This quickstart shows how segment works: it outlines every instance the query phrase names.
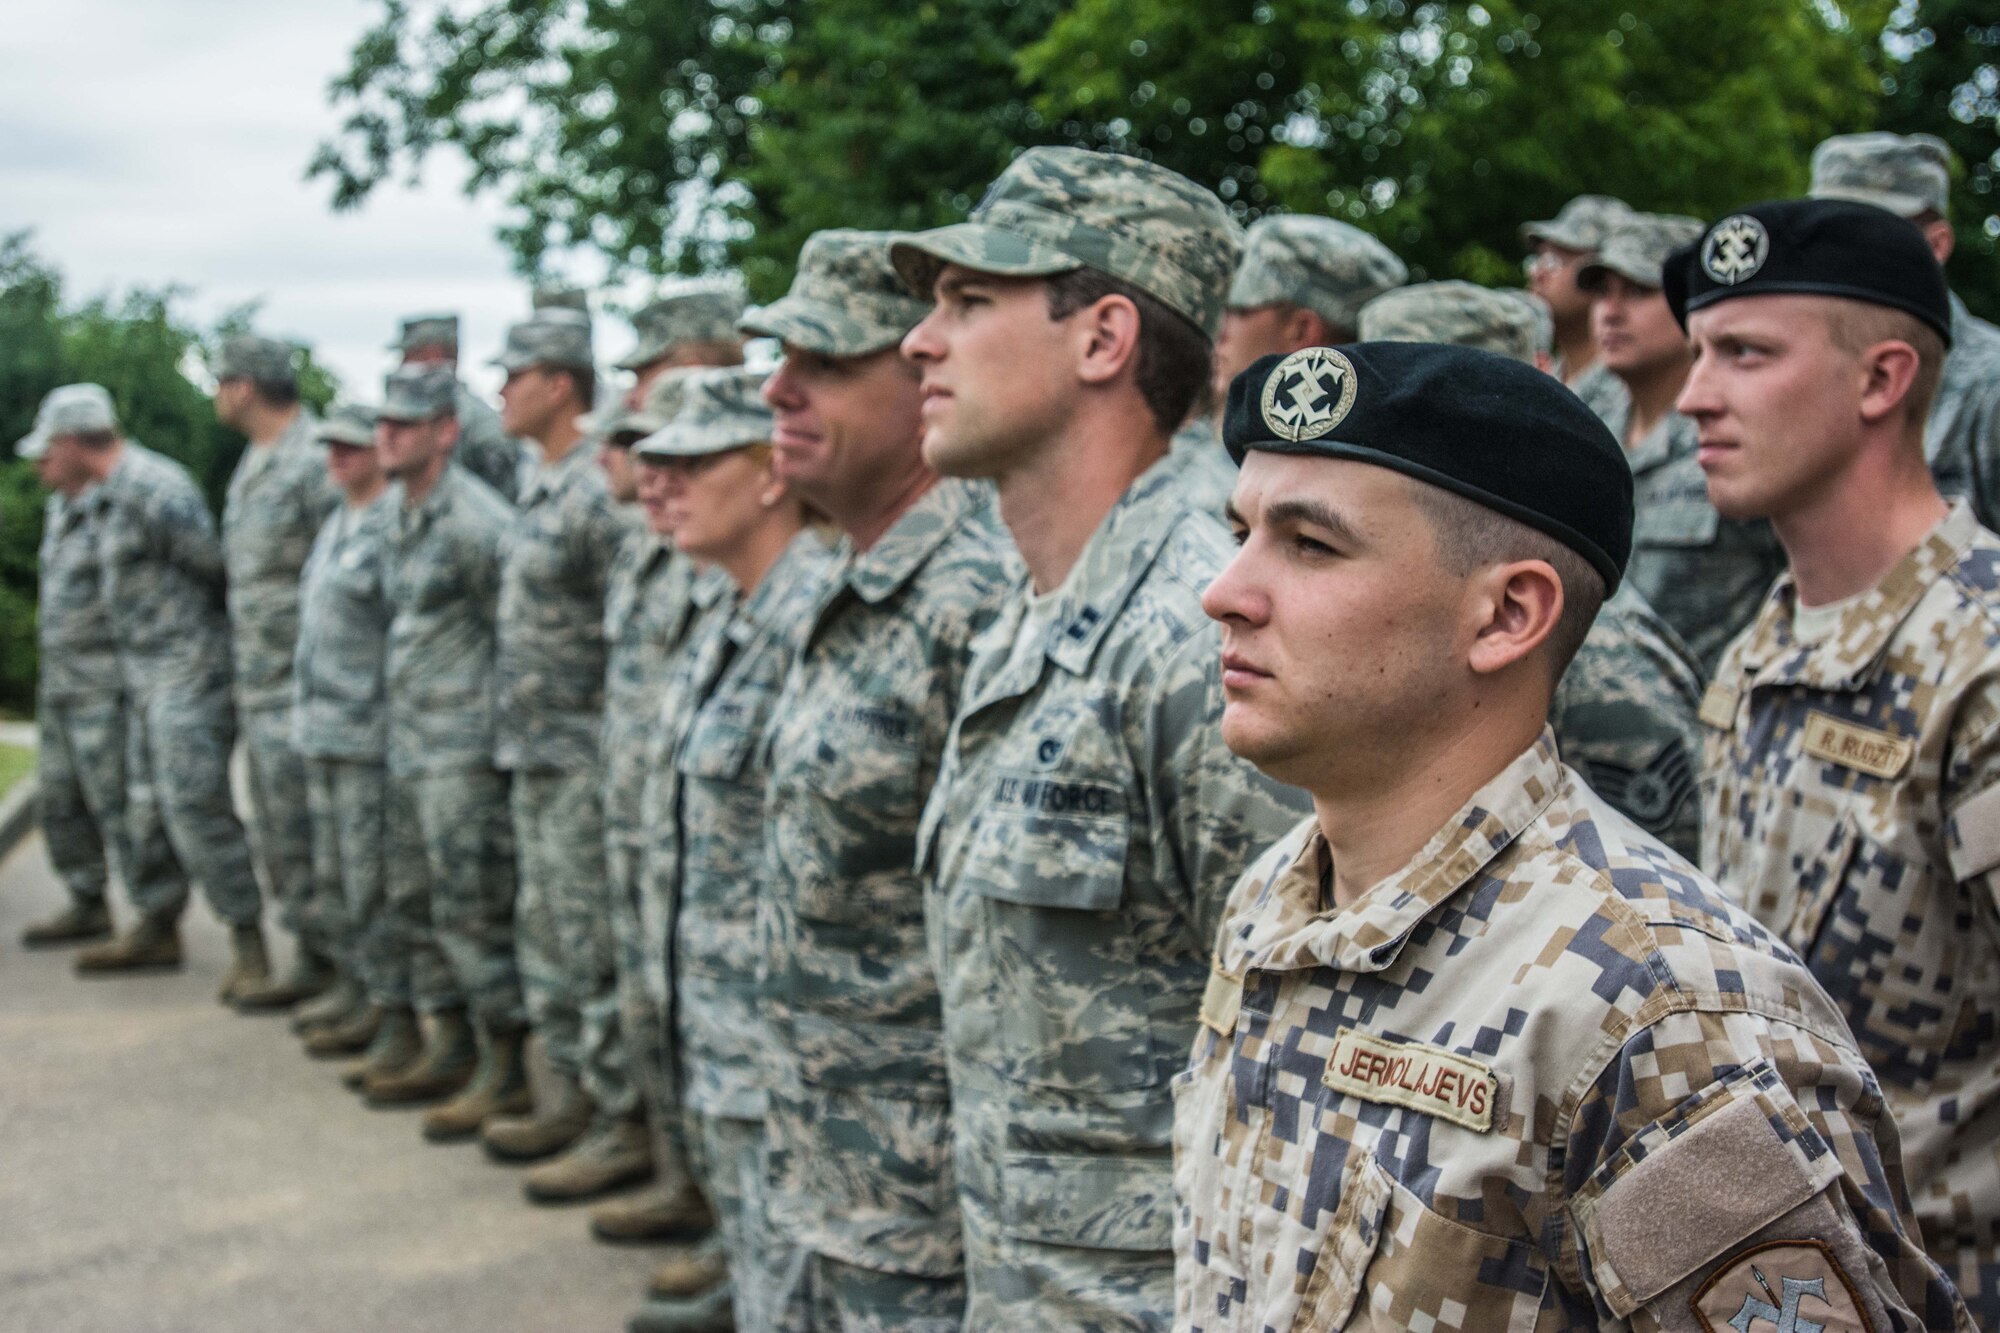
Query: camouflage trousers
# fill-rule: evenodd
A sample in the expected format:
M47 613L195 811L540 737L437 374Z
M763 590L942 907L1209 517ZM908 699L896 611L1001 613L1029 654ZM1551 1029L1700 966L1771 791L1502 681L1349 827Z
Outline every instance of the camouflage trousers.
M727 1259L736 1327L746 1333L806 1333L806 1307L793 1295L803 1287L807 1253L777 1233L770 1223L765 1166L764 1122L689 1111L684 1120L685 1137L697 1181L717 1217L717 1227L708 1244L719 1245Z
M41 702L38 707L37 801L39 822L51 863L74 900L85 903L102 902L112 869L123 879L130 875L131 856L125 809L125 704L121 695L101 698Z
M812 1254L804 1264L799 1288L792 1293L792 1312L787 1317L789 1325L816 1333L959 1333L965 1325L965 1285L962 1277L940 1278L877 1271L850 1265L825 1255Z
M670 1014L658 1003L646 977L647 955L636 895L640 852L630 839L613 832L606 837L607 889L615 949L618 1005L611 1039L622 1053L624 1083L630 1102L616 1104L600 1097L599 1106L615 1117L641 1113L654 1130L656 1181L670 1193L692 1180L682 1129L684 1114L679 1095Z
M315 913L339 920L337 961L345 975L359 982L372 996L395 993L398 955L392 944L385 879L385 767L379 762L312 758L304 760L312 838Z
M232 802L228 764L235 740L236 720L227 684L206 686L157 688L129 703L127 715L126 808L132 855L130 891L135 907L147 916L177 917L186 905L188 876L199 883L213 912L227 924L249 924L260 919L261 899L248 839Z
M635 1107L617 1033L619 1006L614 943L607 902L604 831L599 773L588 769L577 772L524 771L513 774L512 809L519 868L516 941L528 1014L555 1071L578 1082L595 1101Z
M333 934L339 923L326 918L327 906L315 894L311 827L304 762L292 744L291 709L286 707L239 711L248 762L251 812L250 836L265 889L277 903L282 921L298 938L301 947L329 957L341 951Z
M1097 1249L1062 1243L1053 1239L1066 1220L1056 1211L1023 1220L1037 1232L1032 1236L1003 1234L995 1210L975 1206L966 1198L963 1216L968 1270L967 1329L1061 1329L1078 1333L1169 1333L1175 1305L1171 1251Z
M391 1006L411 1005L425 1013L463 1006L489 1031L514 1032L526 1026L515 944L515 854L505 775L489 768L388 777L385 852L390 937L385 947L398 959L401 991L377 999Z

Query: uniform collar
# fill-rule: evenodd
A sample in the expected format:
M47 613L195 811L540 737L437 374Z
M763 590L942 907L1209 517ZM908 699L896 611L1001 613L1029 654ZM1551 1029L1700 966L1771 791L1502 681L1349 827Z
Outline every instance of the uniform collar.
M1247 968L1280 972L1328 965L1349 972L1378 972L1392 965L1417 927L1469 884L1566 790L1568 779L1558 756L1553 734L1546 726L1535 743L1473 796L1404 868L1377 884L1346 908L1326 906L1324 886L1331 881L1328 845L1315 826L1297 857L1224 927L1219 962L1223 971L1240 977Z
M579 441L557 462L535 466L520 490L519 506L525 508L533 501L559 492L577 472L580 465L594 465L594 449L587 438Z
M1741 660L1745 671L1755 675L1758 683L1793 684L1838 691L1857 689L1879 672L1894 635L1929 590L1949 570L1956 567L1981 530L1967 502L1960 499L1926 537L1871 589L1843 611L1836 632L1821 641L1801 645L1793 636L1794 581L1789 571L1779 578L1756 621Z
M817 581L831 552L819 530L808 526L792 540L755 589L740 604L727 632L739 646L744 646L790 618L802 598L817 594Z
M1177 466L1169 455L1158 460L1128 488L1091 537L1060 591L1046 649L1048 658L1073 675L1085 675L1097 647L1158 556L1187 508Z
M864 601L874 605L894 595L912 579L930 557L981 505L990 503L990 492L984 484L945 478L931 487L866 552L854 552L851 541L843 537L838 553L844 561L843 581Z

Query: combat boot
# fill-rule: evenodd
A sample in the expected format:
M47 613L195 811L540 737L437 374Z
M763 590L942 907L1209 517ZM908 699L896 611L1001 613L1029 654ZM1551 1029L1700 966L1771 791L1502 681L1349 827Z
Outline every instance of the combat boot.
M633 1198L616 1200L591 1211L591 1231L598 1240L621 1244L697 1239L713 1229L716 1220L705 1198L689 1183L676 1190L657 1187Z
M315 1027L305 1034L302 1044L305 1052L317 1059L365 1052L373 1042L381 1024L383 1011L371 1005L364 1004L343 1021Z
M523 1179L523 1191L531 1203L566 1203L590 1199L619 1188L652 1179L654 1168L650 1136L642 1119L598 1117L589 1130L558 1157L528 1170Z
M499 1115L516 1115L528 1112L533 1104L523 1053L526 1031L497 1032L482 1030L479 1067L464 1091L450 1101L424 1114L421 1133L432 1142L458 1142L477 1134L487 1119Z
M731 1306L731 1294L727 1283L719 1283L696 1297L677 1299L653 1298L627 1320L627 1333L733 1333L736 1328Z
M177 920L169 917L142 917L127 932L109 941L81 949L74 959L74 969L81 974L91 974L179 968L182 963L182 951Z
M360 982L341 972L332 986L317 998L299 1005L292 1014L290 1025L293 1031L303 1037L314 1028L344 1024L369 1007L368 998Z
M234 1003L239 994L258 988L268 981L270 973L269 957L260 922L253 921L232 926L232 963L218 992L218 1000L226 1005Z
M265 1012L287 1008L320 995L335 984L336 974L330 959L323 954L302 945L297 952L292 968L284 977L240 989L234 1001L235 1007L245 1012Z
M452 1096L467 1086L477 1060L476 1040L462 1007L434 1013L420 1057L402 1070L367 1077L363 1085L370 1106L396 1106L426 1103Z
M546 1095L535 1098L535 1109L528 1115L490 1118L481 1128L481 1137L488 1155L502 1162L535 1161L562 1151L588 1129L595 1115L595 1105L572 1080L558 1074L552 1076Z
M31 949L52 948L102 939L113 933L112 918L107 904L100 898L95 900L75 899L62 911L26 928L20 937L23 947Z
M357 1092L364 1091L367 1079L372 1076L386 1076L410 1067L422 1054L422 1041L414 1012L407 1005L383 1009L376 1033L361 1059L342 1072L341 1081L347 1087Z
M701 1295L720 1288L726 1290L728 1274L727 1260L719 1244L706 1244L687 1249L666 1259L657 1267L649 1284L651 1296L667 1300L680 1300Z

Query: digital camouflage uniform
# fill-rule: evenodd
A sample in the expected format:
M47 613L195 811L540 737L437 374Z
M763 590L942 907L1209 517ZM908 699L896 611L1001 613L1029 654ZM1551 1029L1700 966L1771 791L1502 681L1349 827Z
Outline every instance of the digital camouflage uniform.
M298 639L300 575L319 528L339 499L327 479L314 418L301 408L283 434L272 443L246 447L229 482L222 520L237 708L249 762L253 844L266 884L303 947L327 956L340 951L337 919L328 919L332 904L316 899L312 869L312 841L303 762L292 744L293 661ZM218 374L262 372L277 343L241 337L226 344ZM288 350L277 363L290 375Z
M699 277L675 280L662 284L654 298L631 316L637 338L633 351L616 363L619 369L638 372L686 344L734 342L738 337L737 324L745 309L745 290L739 275L730 274L717 277Z
M727 598L703 618L698 638L683 655L663 704L669 717L662 770L650 775L654 808L674 812L655 828L654 873L669 877L657 897L673 910L667 975L674 986L674 1015L687 1143L699 1184L716 1212L739 1328L765 1330L793 1326L780 1310L804 1263L803 1251L771 1225L764 1122L778 1039L768 1005L768 970L759 929L771 888L763 838L770 773L765 739L804 622L819 593L829 554L818 533L801 532L748 596Z
M46 503L39 559L36 796L39 820L50 862L76 903L102 904L111 867L128 883L133 863L126 814L126 703L116 644L102 590L103 577L85 506L53 494Z
M384 540L384 586L391 612L386 653L388 802L386 857L393 946L405 961L409 994L383 998L429 1011L466 1005L487 1031L514 1032L526 1025L514 941L516 858L506 776L494 767L494 658L501 546L514 515L504 500L467 470L446 468L424 500L412 506L400 483L386 493L390 521Z
M184 468L128 439L106 479L81 497L96 550L127 700L127 810L134 863L128 887L142 915L176 919L188 892L180 871L199 882L215 915L230 924L255 924L262 906L248 841L231 801L228 768L237 726L231 696L230 637L224 602L224 556L207 503Z
M520 872L515 941L529 1013L555 1070L580 1084L600 1106L632 1101L615 1032L618 1006L614 940L605 901L605 834L598 746L606 680L605 595L612 563L633 525L612 500L592 448L580 442L558 461L538 466L526 480L503 545L498 620L496 763L513 774L511 799Z
M1991 530L2000 524L2000 327L1975 317L1954 293L1951 298L1951 343L1925 432L1926 454L1941 491L1949 497L1968 497L1980 522ZM1934 135L1874 132L1830 137L1817 146L1812 157L1812 196L1868 202L1910 219L1930 214L1949 217L1950 148Z
M1632 216L1632 209L1622 201L1605 195L1579 195L1568 201L1553 219L1523 224L1520 235L1525 245L1545 242L1586 255L1594 253L1612 228ZM1567 368L1558 355L1550 369L1603 420L1622 419L1629 406L1629 396L1622 382L1598 361L1587 367L1571 383Z
M494 409L461 384L456 385L455 398L459 437L453 451L453 462L469 470L510 503L515 496L526 457L522 443L506 434ZM456 313L416 314L402 319L398 337L388 349L406 355L421 348L450 348L455 357L460 345L460 322Z
M1238 477L1238 468L1227 452L1212 418L1204 413L1190 419L1170 440L1170 459L1179 470L1190 507L1223 519Z
M1792 633L1795 592L1789 577L1779 583L1753 627L1733 645L1703 703L1702 718L1710 727L1704 782L1704 867L1795 949L1838 1005L1887 1094L1901 1135L1912 1201L1929 1252L1950 1272L1983 1328L2000 1327L2000 926L2000 597L2000 542L1961 503L1875 587L1840 613L1836 631L1822 641L1801 644Z
M1949 1284L1923 1256L1901 1190L1901 1162L1879 1089L1833 1005L1789 952L1677 856L1630 828L1560 764L1548 733L1476 794L1403 868L1336 910L1327 844L1310 818L1268 851L1231 894L1189 1069L1175 1082L1176 1329L1205 1333L1241 1330L1870 1329L1966 1328Z
M409 1004L409 961L398 945L396 925L389 912L386 873L386 647L391 612L384 584L384 543L394 515L386 495L359 509L341 503L324 522L302 572L298 645L294 665L293 742L304 761L311 819L315 899L341 911L342 972L359 982L377 1005L403 1007Z
M840 1321L813 1327L938 1328L937 1319L961 1314L963 1258L952 1164L951 1114L938 984L926 943L922 883L912 866L923 797L932 787L961 692L970 640L987 624L1013 577L1012 551L985 483L940 481L864 553L843 542L774 715L765 844L769 874L771 1001L783 1042L768 1117L774 1208L782 1229L833 1263L815 1275L829 1285L854 1281L853 1269L883 1273L880 1294L897 1298L891 1308L842 1311ZM894 1285L889 1275L931 1279Z

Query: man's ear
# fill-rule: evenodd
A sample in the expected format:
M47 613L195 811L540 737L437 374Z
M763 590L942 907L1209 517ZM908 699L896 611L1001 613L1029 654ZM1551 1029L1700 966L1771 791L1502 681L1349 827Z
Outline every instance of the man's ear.
M1907 399L1920 367L1920 356L1911 345L1899 340L1889 340L1871 347L1862 355L1866 378L1863 386L1860 408L1862 419L1871 424L1879 422L1900 408Z
M1559 574L1547 561L1526 560L1490 567L1475 579L1472 591L1480 620L1468 656L1468 666L1480 675L1500 672L1535 654L1552 635L1563 614L1566 599Z
M1072 316L1079 357L1078 376L1085 384L1108 385L1136 361L1140 337L1141 317L1135 304L1126 295L1108 294Z

